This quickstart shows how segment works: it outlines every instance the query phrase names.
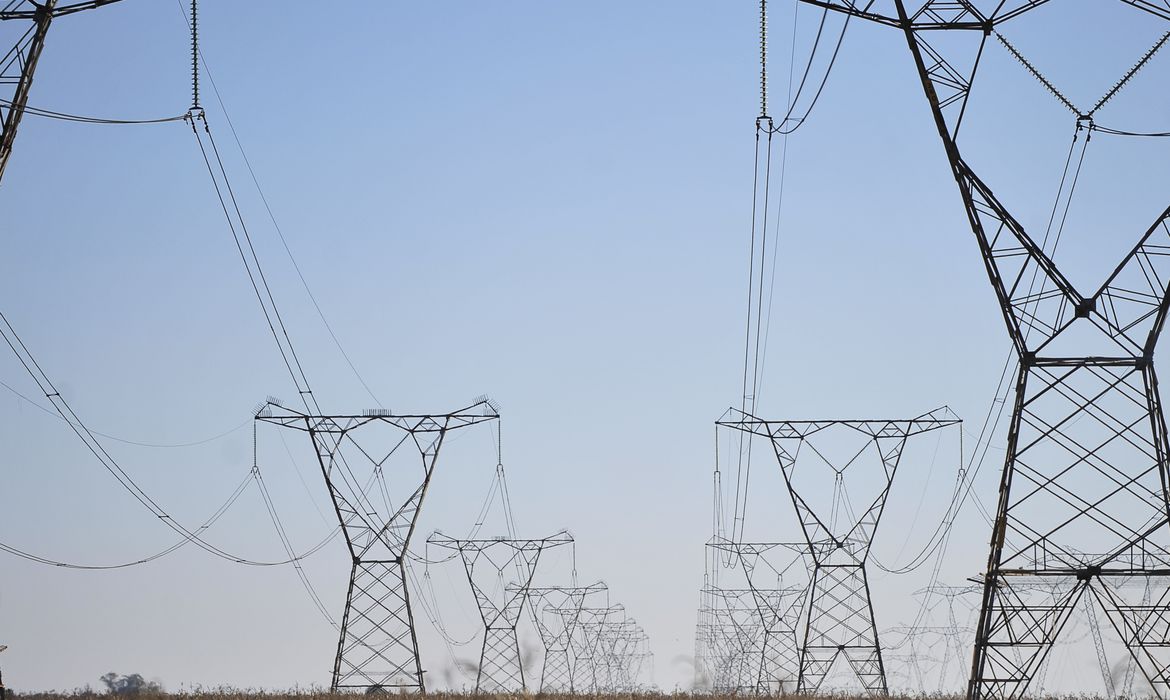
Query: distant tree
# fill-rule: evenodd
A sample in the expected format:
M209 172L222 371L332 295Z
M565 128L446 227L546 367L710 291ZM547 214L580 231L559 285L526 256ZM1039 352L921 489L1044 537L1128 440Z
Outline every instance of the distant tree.
M155 682L146 680L138 673L120 676L113 672L103 675L100 679L107 688L110 695L119 696L131 696L146 693L159 693L163 691L161 685Z

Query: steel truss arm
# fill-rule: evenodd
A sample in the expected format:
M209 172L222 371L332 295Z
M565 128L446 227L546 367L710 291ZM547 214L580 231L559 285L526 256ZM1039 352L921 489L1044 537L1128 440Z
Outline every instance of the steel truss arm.
M42 10L46 10L54 17L59 17L116 3L122 0L88 0L81 2L63 4L59 5L56 0L47 0L39 4L30 0L17 0L7 4L4 9L0 9L0 21L9 20L24 20L35 19Z
M980 10L975 0L929 0L910 16L903 17L887 2L872 0L798 0L804 3L882 25L897 28L909 27L916 31L962 30L989 32L997 25L1015 18L1050 1L1048 0L1018 0L1014 2L1003 2L999 0L989 3L990 11ZM1159 9L1147 0L1121 0L1137 6L1151 6L1142 8L1157 13ZM874 10L875 6L886 8L884 12Z

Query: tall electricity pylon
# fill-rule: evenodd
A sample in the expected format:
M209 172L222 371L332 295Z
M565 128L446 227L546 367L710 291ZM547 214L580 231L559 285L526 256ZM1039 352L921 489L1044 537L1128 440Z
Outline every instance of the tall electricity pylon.
M490 401L482 400L449 414L395 415L377 408L362 415L309 415L269 402L258 411L255 420L308 433L353 561L330 689L396 689L424 692L425 688L409 591L407 553L444 439L448 432L499 418ZM387 487L384 468L403 446L415 455L396 465L392 488Z
M84 2L60 3L56 0L45 0L41 4L27 0L17 0L0 7L0 22L4 23L24 21L31 21L31 25L20 36L13 47L0 57L0 86L14 86L11 95L0 96L0 183L3 178L16 136L18 127L26 109L35 71L44 46L49 26L54 18L114 3L121 0L89 0Z
M484 625L484 636L476 684L476 693L504 693L527 690L516 628L542 552L554 547L573 544L573 537L563 531L552 536L539 539L516 539L503 537L492 539L454 539L437 532L428 538L428 544L455 552L460 555ZM491 577L476 576L476 566L482 563L489 564ZM509 586L505 581L505 572L515 576L514 585Z
M544 648L544 652L539 689L539 693L570 693L574 691L572 667L571 642L587 599L607 593L608 589L604 581L587 586L563 586L529 587L526 592L530 611Z
M960 423L948 409L942 408L914 419L890 420L765 421L732 409L718 424L770 439L804 534L813 564L797 682L797 692L817 692L839 657L845 659L868 692L886 694L888 689L865 565L906 442L909 437ZM794 474L802 449L807 446L808 461L816 460L833 473L833 499L828 513L817 505L805 480L798 483ZM827 433L842 438L842 430L862 439L860 448L844 464L829 461L823 442L819 448L815 443ZM856 503L860 510L843 507L846 475L856 475L864 463L881 471L862 473L865 482L877 483L876 493ZM814 465L806 465L801 474L807 476Z
M1077 130L1094 128L1093 113L1113 98L1160 46L1159 42L1091 108L1078 108L1016 51L997 30L1005 23L1046 4L1041 0L977 3L970 0L932 0L911 13L903 0L892 0L891 11L850 0L804 1L899 29L907 45L1018 359L1014 402L986 572L968 693L971 698L1018 698L1026 694L1083 596L1091 595L1159 697L1170 698L1170 471L1167 464L1167 430L1152 359L1170 304L1170 208L1162 210L1098 288L1087 293L1077 289L969 164L957 140L981 57L993 34L1075 117ZM1164 22L1170 19L1167 5L1141 0L1117 0ZM1038 577L1061 583L1055 600L1028 583ZM1151 580L1157 596L1151 601L1140 594Z

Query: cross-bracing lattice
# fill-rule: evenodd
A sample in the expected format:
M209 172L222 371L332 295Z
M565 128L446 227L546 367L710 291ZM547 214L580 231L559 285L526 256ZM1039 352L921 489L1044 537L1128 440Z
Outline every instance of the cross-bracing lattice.
M899 640L886 645L896 653L886 655L887 661L901 663L901 675L906 686L921 694L945 694L966 680L964 664L968 657L968 642L974 623L973 616L980 588L972 584L961 586L934 584L917 591L913 594L922 600L919 617L912 624L894 627L883 633L883 638Z
M756 610L762 636L758 645L761 657L753 692L763 695L783 694L796 688L799 672L800 648L800 623L808 590L808 583L802 556L807 548L807 544L738 542L716 538L708 546L731 557L743 569ZM768 556L776 552L797 553L786 565L779 567L768 561ZM782 585L800 580L799 585Z
M866 560L908 437L960 423L948 409L942 408L914 419L892 420L767 421L733 410L719 424L770 439L804 534L813 564L797 682L798 692L817 692L839 658L844 660L868 692L886 694L888 689L866 571ZM877 472L876 494L855 502L861 509L854 512L845 493L845 478L863 469L863 463L873 468L866 478L869 482ZM810 464L796 474L797 461L818 462L833 475L832 498L827 510L814 496L821 491L809 485L820 486ZM857 438L860 446L845 462L832 461L826 456L828 441Z
M607 596L608 590L603 581L587 586L560 586L530 587L527 591L530 611L542 642L544 650L539 692L544 693L551 692L562 693L573 692L573 667L571 649L571 641L587 599L597 596Z
M500 537L492 539L456 539L437 533L428 538L428 544L456 552L460 555L484 625L484 635L476 684L476 693L504 693L527 690L517 634L517 627L538 562L543 552L554 547L573 544L573 537L563 531L552 536L539 539L517 539ZM515 577L512 582L505 579L511 576ZM476 576L477 566L482 574Z
M498 418L497 412L486 399L449 414L419 415L394 415L382 410L367 411L365 415L310 416L270 402L259 410L255 420L305 432L310 436L353 562L331 684L332 690L396 688L424 692L425 688L407 582L408 570L406 556L444 438L448 432Z
M576 621L569 639L571 670L571 683L575 692L598 692L606 672L601 666L598 631L602 626L625 618L625 607L619 604L598 606L586 605L578 607L548 609L549 614L570 618Z
M1113 100L1166 41L1165 35L1142 55L1135 50L1136 63L1090 107L1074 104L1001 34L1004 25L1049 3L1038 0L992 1L930 0L911 13L903 0L861 3L854 0L804 0L817 5L900 29L910 53L1019 361L1007 447L977 629L969 690L970 698L1019 698L1034 688L1050 652L1087 593L1102 612L1159 698L1170 698L1170 480L1166 456L1167 432L1153 365L1154 351L1170 306L1170 208L1163 209L1099 287L1084 293L1065 277L1042 240L1039 244L972 167L958 139L981 57L1000 46L1075 116L1076 135L1106 132L1093 121L1098 109ZM1159 32L1170 27L1170 6L1147 0L1120 0L1156 22ZM1055 596L1030 583L1037 576L1057 583Z
M752 589L736 589L708 586L701 589L700 618L697 628L707 675L713 692L720 694L755 694L760 679L763 654L763 629Z
M601 693L636 692L641 688L640 679L646 662L652 659L648 644L648 637L635 620L626 616L623 605L585 606L579 609L552 609L550 613L566 616L576 615L577 621L570 642L573 668L572 673L574 692Z
M606 622L596 627L592 632L597 636L595 664L599 677L597 692L610 693L632 693L640 688L639 679L644 663L651 655L648 649L648 638L643 629L632 618L617 622Z

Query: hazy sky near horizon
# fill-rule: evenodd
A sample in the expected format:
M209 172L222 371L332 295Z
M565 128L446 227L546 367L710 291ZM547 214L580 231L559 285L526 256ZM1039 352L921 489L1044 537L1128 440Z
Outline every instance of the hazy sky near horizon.
M357 380L320 321L256 194L209 81L202 99L290 333L325 412L354 413L377 405L401 412L448 411L486 393L501 404L503 456L519 530L537 537L567 527L576 539L576 567L583 582L601 579L650 634L658 685L689 688L704 544L710 536L715 418L739 402L758 74L756 2L428 3L203 2L200 40L215 83L287 241L328 321L374 397ZM105 441L124 467L184 524L201 523L252 468L252 409L268 395L297 398L249 286L188 125L96 126L25 117L0 192L0 309L91 428L130 442L190 446L161 448ZM759 413L774 418L911 417L945 404L966 420L964 446L970 454L1009 350L1006 332L902 38L892 29L853 23L811 119L788 140L776 279ZM328 683L336 639L289 568L235 566L188 546L155 563L112 572L65 571L4 555L0 580L0 664L17 690L78 688L110 670L160 679L170 689L224 685L275 688ZM56 559L97 564L135 559L170 545L175 537L117 486L59 420L12 392L46 403L10 353L0 363L0 443L5 446L0 542ZM116 119L183 114L190 101L188 38L180 2L127 1L53 22L29 103L42 108ZM1073 118L997 43L991 42L962 138L975 166L1032 231L1043 230L1073 132ZM1163 208L1170 163L1162 140L1094 136L1058 260L1075 283L1098 283ZM1017 46L1076 102L1092 104L1167 28L1121 3L1065 0L1003 29ZM955 482L958 435L924 437L910 449L874 553L893 568L923 544ZM305 437L260 429L260 465L296 549L310 548L332 529L324 487ZM491 481L496 461L493 431L475 427L443 449L415 547L433 531L466 532ZM1170 53L1158 55L1099 117L1115 129L1168 131ZM258 493L252 487L206 537L258 560L284 556ZM821 13L771 2L773 113L785 102L793 34L798 78ZM774 463L756 463L747 531L755 539L795 541L796 524ZM989 529L976 508L965 509L941 572L949 584L980 573ZM929 570L905 576L875 575L875 603L882 628L908 623ZM306 561L304 570L335 617L341 613L349 562L337 540ZM459 642L475 633L474 606L456 568L435 565L445 623ZM430 628L420 630L429 679L460 684L452 658L475 658L476 643L449 649ZM983 504L994 504L1004 439L997 434L975 488ZM1101 681L1069 656L1055 659L1048 673L1082 688ZM564 573L569 560L558 554L547 571ZM0 25L5 47L18 30Z

